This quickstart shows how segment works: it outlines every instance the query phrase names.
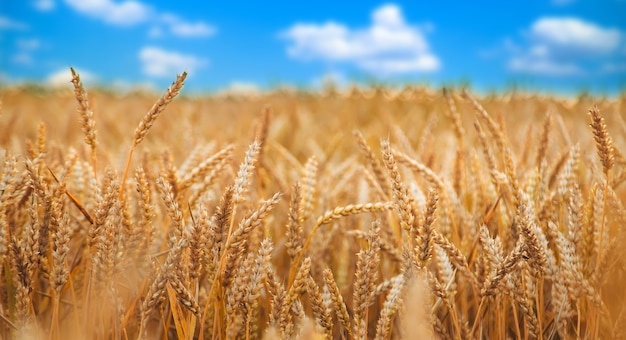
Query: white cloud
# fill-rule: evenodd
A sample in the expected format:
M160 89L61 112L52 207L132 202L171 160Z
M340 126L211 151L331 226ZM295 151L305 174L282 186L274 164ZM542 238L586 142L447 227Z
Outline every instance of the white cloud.
M165 50L157 47L148 46L141 49L139 53L139 58L142 63L143 72L147 75L155 77L172 77L186 70L192 73L194 69L198 69L208 65L208 60L206 59L187 54L182 54L178 52Z
M123 26L129 26L144 23L153 25L148 32L148 36L152 38L157 38L163 36L166 31L175 36L182 37L206 37L213 36L217 30L214 26L208 24L201 21L193 22L189 22L178 16L170 13L160 13L152 7L137 0L125 0L121 1L111 0L64 0L66 4L76 11L83 14L103 21L109 24ZM40 2L51 1L53 0L39 0Z
M33 5L37 10L42 11L48 11L53 10L56 6L54 0L34 0Z
M50 74L45 81L48 85L53 87L57 87L70 86L72 77L69 68L64 68ZM81 81L85 84L93 83L96 81L96 77L90 72L80 69L75 68L76 72L78 72L80 76Z
M0 15L0 30L6 29L7 30L24 30L28 29L28 25L21 22L15 21L7 17L3 16Z
M432 25L427 25L422 28L407 24L404 19L400 8L392 3L375 9L372 14L372 23L370 27L362 29L352 29L340 23L330 22L323 24L296 24L280 35L291 42L287 49L287 53L293 58L303 60L316 59L337 62L347 62L354 63L357 67L377 73L394 73L435 71L440 68L440 61L430 50L423 31L432 29Z
M183 37L206 37L214 35L216 32L216 28L212 26L205 23L201 22L190 23L183 20L177 16L172 14L163 14L161 19L165 24L169 26L169 30L173 35Z
M511 43L505 49L510 55L507 66L510 71L555 76L580 75L598 72L602 64L616 56L620 47L624 34L617 29L602 27L596 24L572 17L542 17L532 23L529 30L523 34L521 43Z
M152 9L148 6L138 1L130 0L120 2L116 2L112 0L65 0L65 3L76 11L114 25L132 25L147 21L151 15Z
M555 48L566 49L570 51L577 51L592 54L599 54L611 52L618 48L620 43L620 34L619 30L612 28L604 28L577 18L558 18L548 17L539 19L532 25L531 32L532 38L539 43L545 43Z
M220 95L226 95L247 96L255 96L260 94L261 90L257 84L251 82L247 82L233 81L226 87L222 89L215 94Z
M428 54L422 55L410 59L406 58L399 58L373 59L360 61L358 65L365 69L373 72L380 71L384 73L403 73L415 71L424 71L435 70L439 68L439 61L435 56Z

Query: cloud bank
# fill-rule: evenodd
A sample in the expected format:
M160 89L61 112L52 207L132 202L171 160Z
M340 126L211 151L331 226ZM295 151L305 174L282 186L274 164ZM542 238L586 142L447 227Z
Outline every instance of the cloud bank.
M441 63L439 59L430 49L424 33L425 29L406 23L401 10L397 5L388 4L375 9L371 16L372 21L370 26L366 28L351 28L341 23L331 22L320 24L297 23L282 33L281 37L289 41L287 52L290 57L299 60L320 60L334 62L350 63L363 70L379 74L393 74L413 72L432 72L440 69Z

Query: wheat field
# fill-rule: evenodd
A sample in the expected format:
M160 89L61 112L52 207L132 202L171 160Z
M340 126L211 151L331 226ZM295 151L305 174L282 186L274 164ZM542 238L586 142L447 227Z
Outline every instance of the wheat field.
M180 74L162 96L138 91L123 93L84 88L77 73L71 69L72 81L65 89L5 88L0 90L0 339L477 339L595 339L626 338L625 242L626 205L626 95L609 99L582 94L572 99L511 92L480 97L463 89L433 90L416 86L395 90L382 87L314 92L280 89L260 95L185 96L183 86L186 74Z

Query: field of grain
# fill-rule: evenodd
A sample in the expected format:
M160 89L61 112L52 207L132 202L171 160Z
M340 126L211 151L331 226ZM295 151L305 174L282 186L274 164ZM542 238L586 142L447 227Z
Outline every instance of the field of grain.
M339 90L330 88L318 93L282 89L254 97L230 95L196 97L184 95L183 73L162 96L140 92L120 93L84 88L77 73L66 89L7 88L0 90L0 339L325 339L533 339L605 339L626 337L626 229L626 120L626 96L608 99L584 95L571 99L514 93L481 97L461 89L438 90L413 87L396 90L383 88Z

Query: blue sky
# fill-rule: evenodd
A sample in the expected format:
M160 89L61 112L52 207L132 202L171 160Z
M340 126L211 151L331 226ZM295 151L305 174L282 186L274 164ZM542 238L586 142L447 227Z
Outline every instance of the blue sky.
M162 90L183 70L190 72L185 91L198 92L228 89L243 90L266 89L284 85L315 89L327 79L333 79L338 85L380 83L395 85L415 83L437 86L469 83L477 91L504 90L514 85L523 89L568 94L585 90L601 94L615 94L626 89L626 0L464 1L311 1L220 1L24 0L0 0L0 83L38 82L66 86L70 78L69 66L75 67L88 85L147 86Z

